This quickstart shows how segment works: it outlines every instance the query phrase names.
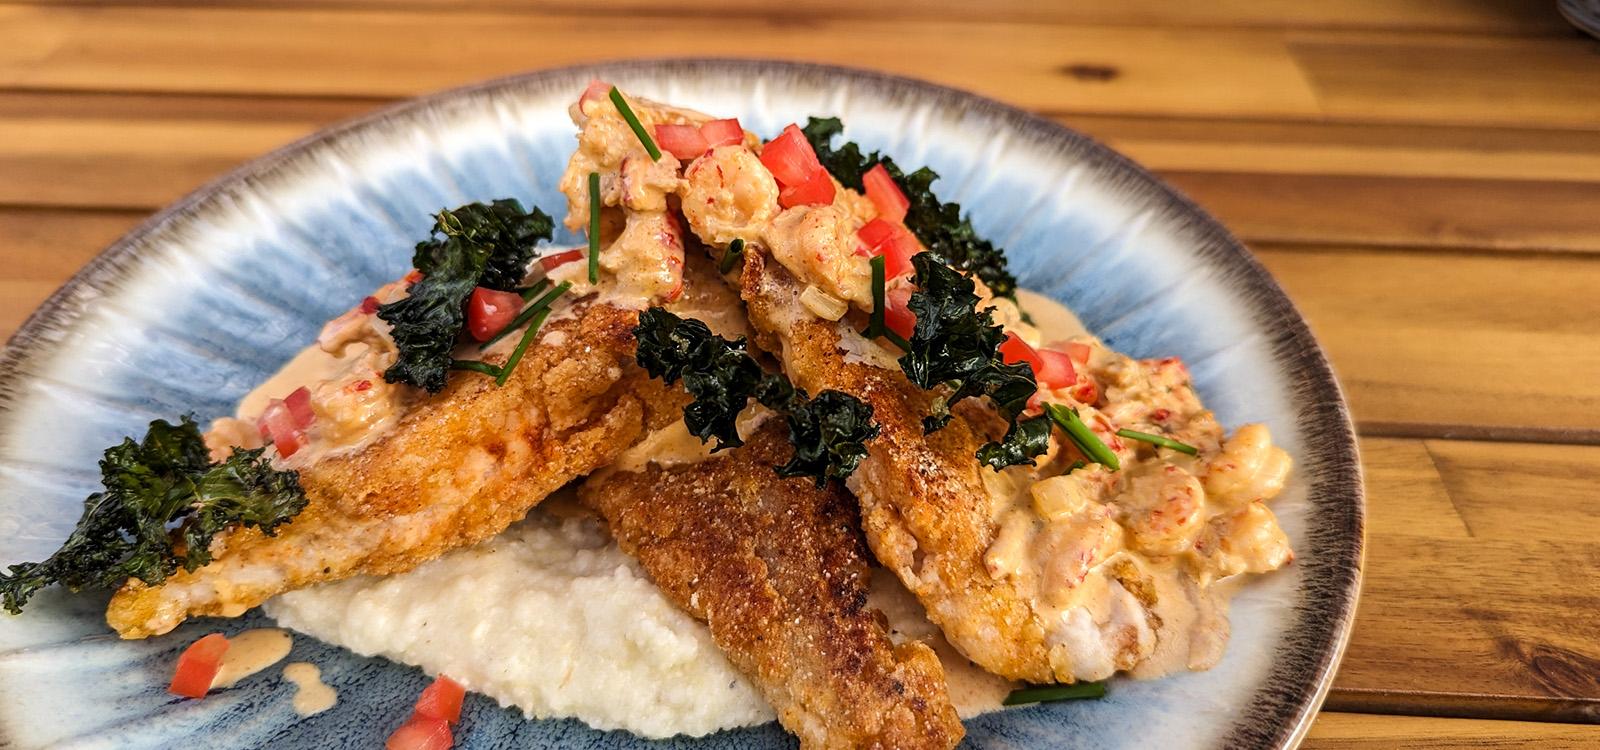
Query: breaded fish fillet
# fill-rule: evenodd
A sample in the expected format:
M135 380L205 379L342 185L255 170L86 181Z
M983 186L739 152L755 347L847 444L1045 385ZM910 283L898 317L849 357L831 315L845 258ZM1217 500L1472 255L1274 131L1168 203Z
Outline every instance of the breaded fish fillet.
M984 469L974 458L975 450L988 439L964 409L943 429L924 435L922 416L931 412L932 394L914 387L900 370L873 366L844 355L839 325L803 313L798 302L801 287L785 268L758 252L747 252L742 278L743 296L762 347L781 354L784 368L796 385L812 392L830 388L845 391L871 404L882 433L868 444L869 454L847 483L860 502L863 529L877 559L900 578L955 647L986 670L1008 678L1041 683L1074 681L1072 647L1048 641L1050 629L1013 579L996 579L986 569L985 553L995 541L997 500L984 482ZM1141 617L1109 625L1119 631L1100 634L1115 645L1112 658L1120 669L1131 668L1149 649L1149 632L1140 628ZM1139 608L1148 603L1129 600L1119 604Z
M166 633L192 615L236 616L283 591L360 574L386 574L410 569L453 548L472 544L502 531L555 489L606 464L645 433L652 403L672 412L676 397L632 364L637 313L604 304L586 304L572 317L552 323L502 388L482 376L453 376L445 389L407 412L393 431L358 453L326 458L299 471L309 501L304 511L270 538L251 528L219 536L214 562L190 573L182 571L155 588L133 579L114 596L107 611L107 622L127 639Z
M672 601L708 625L716 642L757 685L804 748L951 748L965 733L948 696L941 664L929 646L916 641L892 645L882 614L865 607L870 573L852 499L836 484L820 491L807 479L780 479L772 469L792 451L780 420L768 420L740 447L697 462L663 468L653 463L636 472L614 471L592 477L580 490L581 499L604 515L621 547L636 558Z

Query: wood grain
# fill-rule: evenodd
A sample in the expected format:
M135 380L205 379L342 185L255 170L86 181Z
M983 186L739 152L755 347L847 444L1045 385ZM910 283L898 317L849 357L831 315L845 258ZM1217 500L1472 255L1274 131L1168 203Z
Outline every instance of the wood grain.
M1392 750L1396 748L1415 750L1576 750L1600 746L1600 727L1559 724L1324 712L1318 717L1302 747L1306 750Z
M1393 424L1414 435L1413 424L1426 425L1433 435L1448 434L1455 428L1483 428L1466 434L1489 437L1600 442L1600 329L1595 328L1600 259L1592 256L1483 254L1361 249L1315 249L1263 246L1257 253L1307 317L1332 360L1363 431L1382 434Z
M1368 546L1362 599L1352 640L1327 705L1335 710L1400 712L1445 715L1600 722L1600 621L1592 615L1600 606L1600 513L1600 447L1367 439L1362 444L1368 491Z
M18 41L0 49L0 87L42 89L385 96L409 95L521 70L624 56L641 57L714 51L718 56L780 56L848 64L924 76L1045 111L1346 119L1600 129L1600 97L1585 95L1600 87L1600 66L1593 65L1593 45L1578 38L1214 28L1169 28L992 22L618 16L605 21L605 37L629 40L624 52L596 43L594 18L520 13L335 11L300 9L85 8L12 6L0 9L0 33Z
M1600 252L1592 213L1600 201L1600 132L1463 127L1393 126L1081 115L1061 119L1136 158L1187 191L1246 240ZM388 99L144 95L2 92L0 104L0 205L159 208L231 167L318 128L372 110Z
M1396 29L1524 34L1531 33L1569 33L1570 29L1551 5L1513 0L1431 0L1427 2L1397 3L1386 0L1326 0L1309 4L1300 0L1225 0L1207 3L1174 3L1163 0L1125 0L1115 3L1070 1L1043 3L1032 0L992 0L980 4L962 0L923 0L914 4L892 0L789 0L780 4L764 0L723 0L671 8L677 15L848 18L1016 20L1064 23L1192 27L1218 26L1235 27ZM662 13L662 3L633 0L266 0L155 0L142 5L207 6L440 10L481 10L580 13L595 17ZM37 4L110 5L104 0L36 0Z

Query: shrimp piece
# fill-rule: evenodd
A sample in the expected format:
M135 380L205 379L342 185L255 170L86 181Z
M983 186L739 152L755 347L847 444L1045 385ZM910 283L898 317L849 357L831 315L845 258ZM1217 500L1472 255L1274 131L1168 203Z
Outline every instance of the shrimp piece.
M1248 504L1237 512L1213 519L1207 532L1195 546L1202 577L1225 577L1241 573L1261 573L1273 571L1293 561L1293 553L1288 539L1271 510L1257 500Z
M1236 508L1249 503L1273 498L1285 487L1293 462L1285 451L1273 445L1267 428L1259 423L1242 426L1223 444L1221 452L1209 463L1205 476L1205 488L1216 501L1227 507Z
M1131 538L1131 546L1138 551L1156 555L1174 555L1189 550L1203 529L1206 517L1205 494L1199 481L1187 471L1176 465L1166 464L1155 467L1155 471L1142 473L1131 478L1126 492L1119 499L1125 525Z
M720 146L691 162L685 173L686 189L682 197L682 210L693 231L706 242L722 246L739 237L749 241L759 238L759 231L779 213L777 184L771 174L751 151L741 146Z
M859 244L855 233L863 224L852 210L842 202L824 206L799 206L781 211L763 233L763 240L776 260L807 284L814 285L836 298L850 302L864 310L872 309L871 272L868 255L857 251Z

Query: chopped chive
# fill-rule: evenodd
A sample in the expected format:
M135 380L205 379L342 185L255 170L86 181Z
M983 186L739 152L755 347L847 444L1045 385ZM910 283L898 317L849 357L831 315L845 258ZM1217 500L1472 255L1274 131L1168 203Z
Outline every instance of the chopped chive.
M743 254L745 243L742 238L735 238L728 246L725 250L719 264L719 272L723 274L729 273Z
M546 307L537 314L530 323L522 338L506 362L501 367L496 379L497 387L505 384L536 336L539 329L550 313L550 308Z
M532 300L533 298L549 286L550 282L548 279L542 279L529 287L526 287L516 291L521 296L525 303Z
M873 299L873 308L869 316L869 325L861 334L870 339L881 336L887 339L904 351L910 350L910 344L897 333L887 327L885 320L886 300L886 286L885 255L873 256L869 262L871 269L871 287Z
M650 136L628 104L619 90L614 86L610 89L609 97L639 139L652 160L659 160L662 155Z
M1025 688L1016 690L1007 695L1001 704L1008 706L1079 699L1092 699L1105 697L1107 690L1104 682L1084 682L1065 685L1057 685Z
M590 207L588 242L588 277L589 283L594 284L598 282L600 240L601 200L600 196L599 175L596 171L588 174L588 187ZM614 98L616 89L612 88Z
M1086 457L1113 470L1120 470L1120 463L1117 457L1090 429L1073 410L1057 404L1045 403L1043 407L1045 411L1063 430L1069 438Z
M1196 447L1159 435L1126 429L1116 431L1117 436L1150 443L1190 455L1197 455L1198 451Z
M451 361L450 369L472 371L481 373L489 376L498 378L501 373L500 368L485 362L469 360L456 359Z
M485 350L515 330L523 326L537 314L551 305L553 301L572 287L571 282L563 282L555 288L547 292L541 297L525 308L509 323L492 337L480 345L480 351Z

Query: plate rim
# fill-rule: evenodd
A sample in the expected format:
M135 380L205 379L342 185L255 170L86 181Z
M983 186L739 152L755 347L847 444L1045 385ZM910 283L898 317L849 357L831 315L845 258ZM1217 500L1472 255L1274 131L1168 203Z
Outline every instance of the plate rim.
M206 201L272 174L278 168L341 138L480 95L513 94L520 88L586 74L597 78L670 72L692 75L735 72L755 79L765 72L778 71L797 76L843 77L872 86L911 93L908 99L980 111L1019 131L1065 144L1069 150L1137 183L1136 192L1157 197L1189 217L1196 246L1217 246L1221 251L1215 261L1244 270L1242 277L1224 283L1231 292L1249 291L1241 303L1258 320L1262 313L1273 315L1284 329L1266 343L1276 364L1307 376L1302 381L1285 383L1293 402L1311 401L1316 414L1297 414L1309 450L1325 457L1322 492L1345 502L1342 528L1331 530L1342 543L1339 557L1326 563L1335 577L1323 591L1307 576L1296 594L1312 606L1279 632L1292 632L1317 615L1326 617L1326 635L1317 646L1282 645L1279 649L1315 653L1309 676L1284 675L1284 660L1275 658L1242 714L1237 712L1222 742L1228 748L1265 741L1269 747L1293 748L1301 743L1321 709L1350 640L1364 575L1366 497L1357 439L1346 398L1329 360L1299 310L1261 262L1223 224L1185 194L1123 154L1084 133L1018 107L964 89L915 78L848 66L765 58L664 56L607 60L525 71L399 100L321 128L230 169L156 211L93 257L34 309L0 350L0 428L9 421L28 362L58 342L51 334L75 323L84 311L73 299L103 282L115 280L135 264L147 240L205 208ZM1299 692L1288 700L1271 688L1279 681L1299 682ZM1250 725L1264 722L1268 735L1248 731ZM1307 422L1324 424L1323 430L1305 430ZM1313 511L1329 512L1313 503Z

